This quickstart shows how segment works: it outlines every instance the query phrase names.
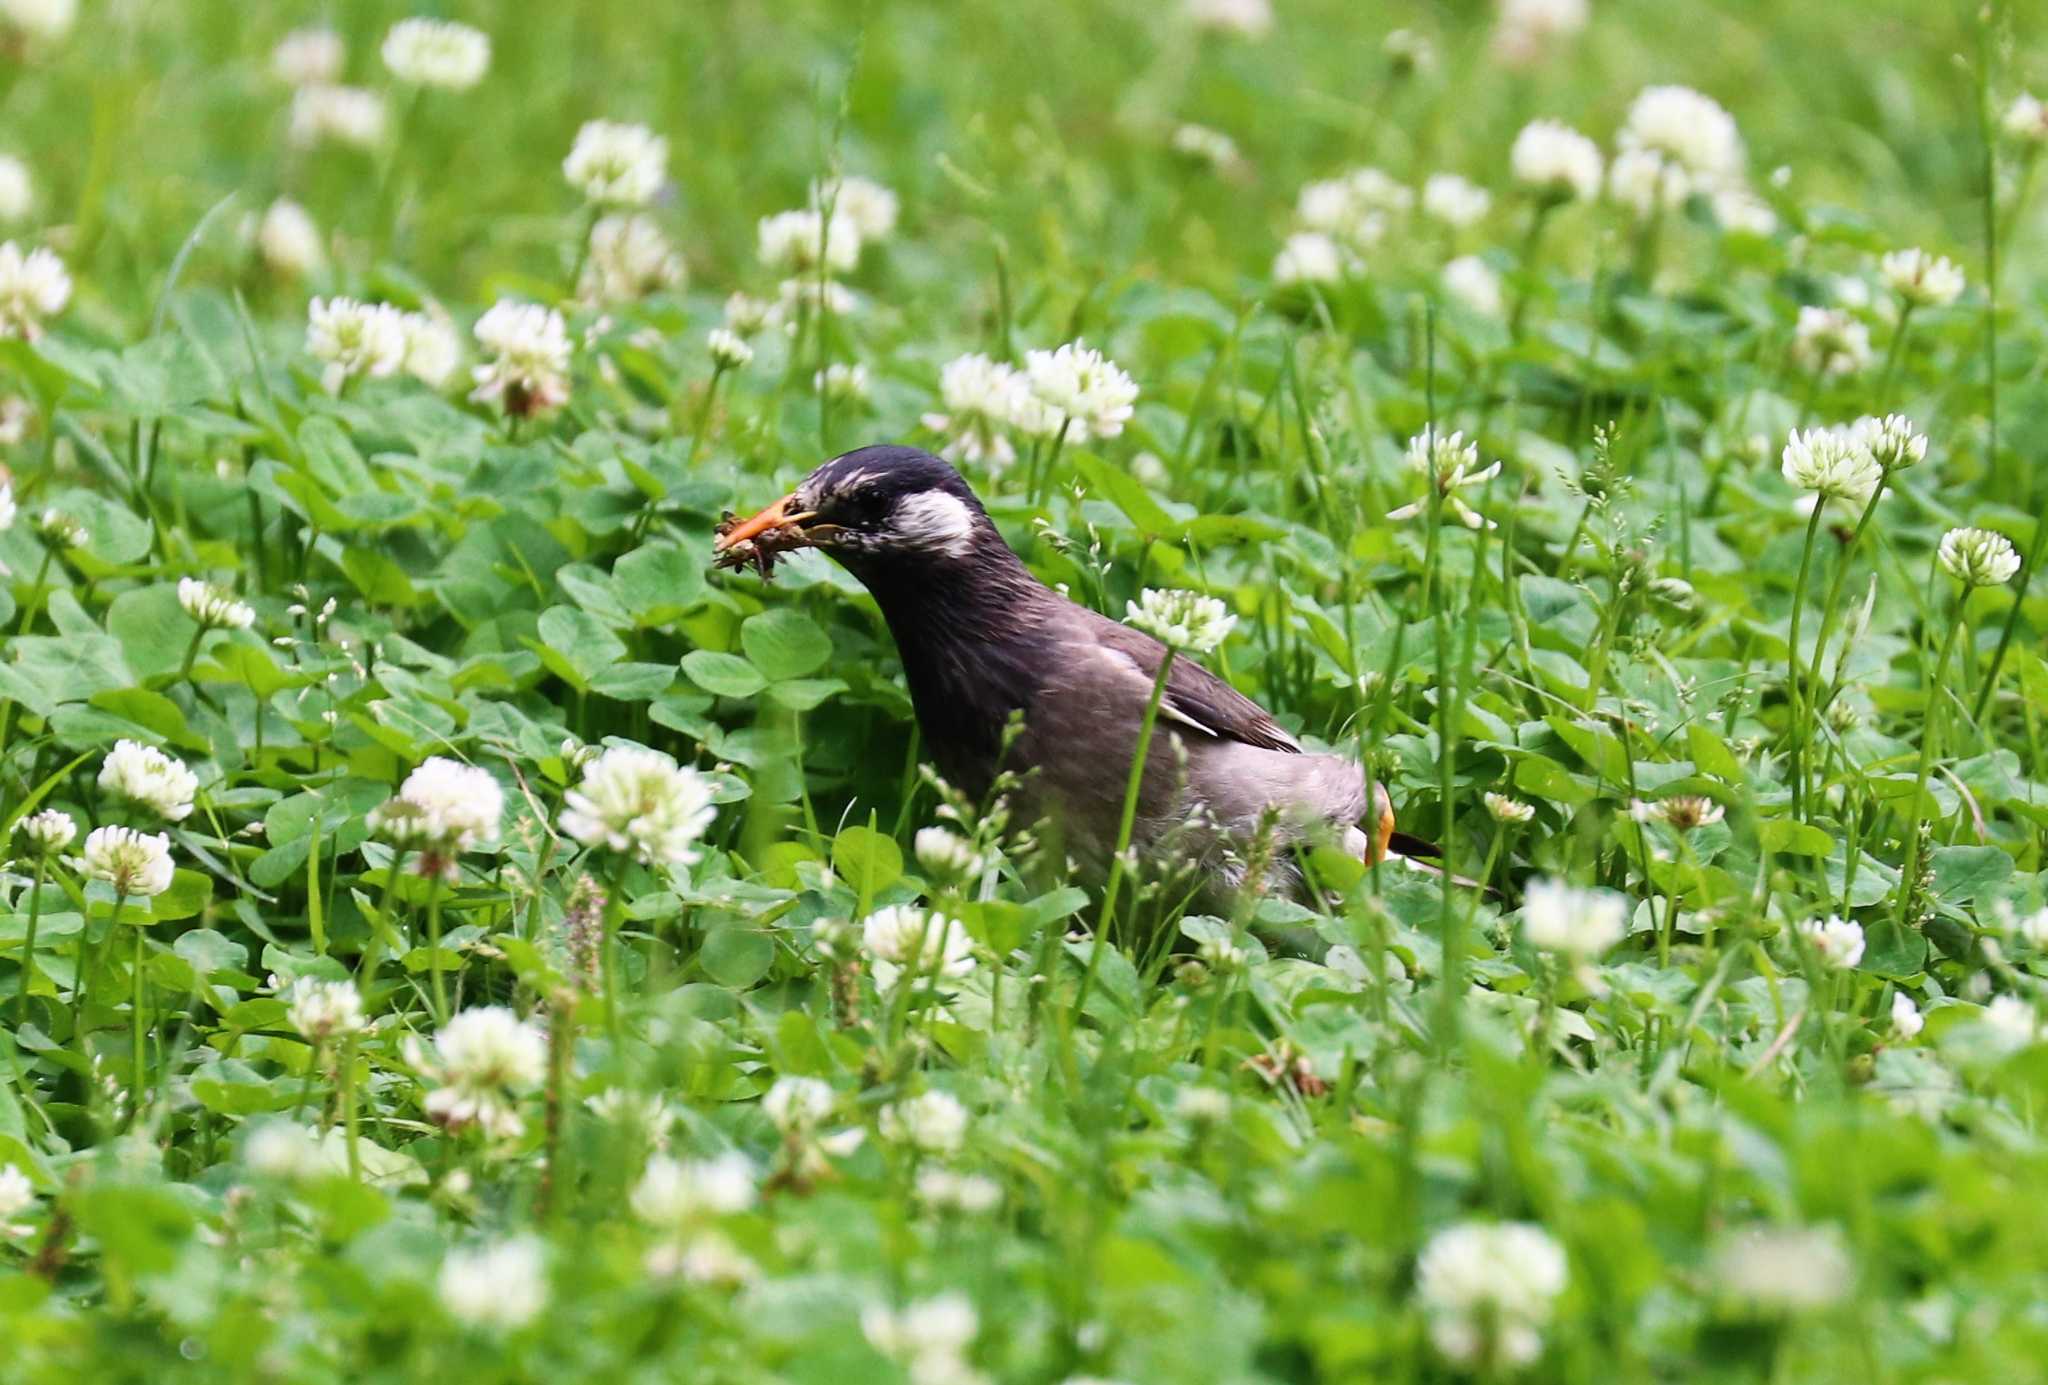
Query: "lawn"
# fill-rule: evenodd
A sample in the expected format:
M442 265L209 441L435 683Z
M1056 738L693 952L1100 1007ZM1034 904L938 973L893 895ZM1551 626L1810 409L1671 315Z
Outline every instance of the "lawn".
M2033 4L1252 0L535 6L0 0L0 1381L1228 1382L1385 1381L2030 1381L2048 1379L2048 633L2044 205L2048 65ZM1007 780L973 795L928 765L896 643L862 583L818 552L716 567L714 537L840 452L878 441L942 452L1038 578L1107 616L1169 633L1307 746L1359 760L1441 868L1305 845L1298 892L1199 893L1165 854L1120 856L1110 885L1063 858Z

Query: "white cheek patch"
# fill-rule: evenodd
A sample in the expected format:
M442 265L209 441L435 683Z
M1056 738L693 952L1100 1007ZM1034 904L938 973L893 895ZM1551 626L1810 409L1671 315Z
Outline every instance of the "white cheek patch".
M906 544L956 557L965 557L974 547L975 520L966 504L956 497L943 491L925 491L906 498L895 507L892 517L893 526Z

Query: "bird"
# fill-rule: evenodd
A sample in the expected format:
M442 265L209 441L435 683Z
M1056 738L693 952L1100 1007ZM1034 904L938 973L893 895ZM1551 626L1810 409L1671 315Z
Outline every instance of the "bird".
M747 519L726 516L713 543L721 567L755 566L765 578L782 552L814 547L838 562L872 594L897 646L922 738L940 775L971 798L982 798L1004 770L1016 772L1026 816L1053 829L1070 859L1098 879L1115 853L1140 730L1167 647L1150 635L1079 604L1042 583L1004 539L971 486L951 463L915 447L880 443L847 452L818 465L794 490ZM1307 750L1267 710L1193 659L1179 655L1169 670L1140 787L1131 845L1141 860L1172 853L1192 861L1210 898L1233 899L1244 889L1300 894L1291 848L1329 838L1367 865L1397 854L1436 855L1428 844L1397 831L1390 796L1350 757ZM1248 879L1252 856L1267 862L1261 879Z

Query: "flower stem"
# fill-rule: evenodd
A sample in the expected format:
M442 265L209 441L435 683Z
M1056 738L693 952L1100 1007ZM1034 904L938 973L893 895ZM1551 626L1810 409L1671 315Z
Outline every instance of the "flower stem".
M441 901L445 882L438 870L434 874L429 896L428 917L431 986L437 1026L446 1024L449 1017L441 951L442 928L441 923Z
M131 1014L132 1050L131 1119L139 1122L142 1114L145 1066L143 1021L145 944L144 931L139 925L134 931L135 936Z
M1173 649L1168 647L1154 682L1141 724L1126 785L1116 846L1110 863L1103 901L1089 955L1073 1009L1074 1015L1078 1018L1092 987L1107 934L1111 926L1122 879L1124 858L1130 847L1144 774L1163 696L1175 658Z
M41 890L45 882L49 858L48 851L39 854L35 877L30 897L30 908L15 1007L15 1022L17 1027L26 1022L28 991L33 970L41 904Z
M1822 668L1828 646L1833 634L1841 597L1845 589L1851 561L1888 485L1890 473L1889 468L1882 473L1841 556L1824 605L1822 618L1816 640L1812 668L1815 684L1821 683ZM1823 714L1839 692L1843 679L1842 664L1847 660L1845 652L1813 709L1816 715Z
M1061 426L1041 467L1035 467L1031 491L1033 508L1042 507L1045 502L1045 494L1050 485L1052 474L1071 428L1072 417L1062 418Z
M1877 412L1881 417L1889 407L1895 374L1901 359L1915 304L1906 301L1902 306L1898 322L1888 349L1876 396L1878 407Z
M1921 803L1930 775L1942 717L1943 699L1943 681L1948 661L1962 626L1962 599L1960 595L1952 607L1950 625L1942 643L1928 688L1928 697L1923 719L1921 746L1907 837L1907 859L1900 878L1896 922L1902 929L1907 926L1906 912L1914 894L1914 883L1919 872Z
M694 464L699 454L713 408L717 389L724 372L723 364L714 364L712 376L696 414L686 464Z
M1809 728L1805 724L1805 706L1802 687L1800 648L1800 634L1805 596L1817 534L1824 516L1826 496L1816 494L1814 508L1807 527L1791 611L1787 682L1787 695L1791 702L1792 787L1795 813L1804 815L1805 778L1804 751Z

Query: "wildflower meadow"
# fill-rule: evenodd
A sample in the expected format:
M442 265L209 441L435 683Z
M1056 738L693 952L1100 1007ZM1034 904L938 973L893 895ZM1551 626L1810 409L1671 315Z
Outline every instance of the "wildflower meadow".
M651 1381L1274 1385L1314 1381L2027 1382L2048 1376L2048 510L2047 14L2030 2L1103 0L1095 5L409 1L0 0L0 1382ZM887 441L953 462L1031 573L1229 681L1305 747L1359 763L1434 858L1302 845L1285 888L1207 889L1168 853L1116 850L1104 876L1068 859L1007 772L984 794L931 763L896 641L863 584L822 553L713 546L831 457Z

